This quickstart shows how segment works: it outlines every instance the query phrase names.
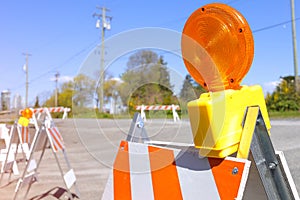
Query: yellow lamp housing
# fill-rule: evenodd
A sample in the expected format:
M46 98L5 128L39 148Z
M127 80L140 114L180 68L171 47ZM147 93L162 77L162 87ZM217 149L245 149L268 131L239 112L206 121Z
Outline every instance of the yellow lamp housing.
M268 131L271 127L262 89L259 85L249 87L247 86L243 86L238 90L229 89L224 91L205 93L201 94L200 98L188 103L188 109L195 147L200 149L198 153L202 156L223 158L234 153L238 150L240 140L243 128L242 126L244 117L247 107L252 106L259 106Z

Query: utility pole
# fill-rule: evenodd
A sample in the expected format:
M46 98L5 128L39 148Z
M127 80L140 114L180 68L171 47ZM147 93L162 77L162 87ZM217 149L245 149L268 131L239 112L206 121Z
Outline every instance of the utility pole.
M104 100L104 93L103 89L104 81L104 44L105 30L110 30L111 28L110 23L112 19L112 17L106 15L106 12L111 10L104 7L97 7L99 6L95 7L100 10L101 10L101 14L95 13L94 12L93 17L97 17L96 28L101 28L101 50L100 67L100 71L99 88L98 86L99 92L98 97L100 105L99 112L101 113L103 112Z
M58 71L55 75L56 88L55 91L55 107L59 106L58 105L58 83L59 77L60 75Z
M298 69L297 52L297 47L296 36L296 32L295 15L294 0L291 0L291 10L292 26L292 32L293 48L294 67L294 71L295 91L298 92L300 88L299 87Z
M32 55L28 53L23 53L23 56L24 54L26 60L25 69L24 68L26 75L26 84L25 82L26 86L26 90L25 103L25 107L28 107L28 88L29 84L28 77L28 57Z

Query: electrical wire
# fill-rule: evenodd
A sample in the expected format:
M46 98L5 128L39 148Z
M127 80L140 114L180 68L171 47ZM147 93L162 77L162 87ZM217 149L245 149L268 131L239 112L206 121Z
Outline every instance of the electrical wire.
M261 28L257 29L251 32L255 33L267 30L278 27L279 26L287 24L292 22L294 20L289 20L282 22L268 26ZM300 18L300 17L296 18L295 17L295 21L298 21Z

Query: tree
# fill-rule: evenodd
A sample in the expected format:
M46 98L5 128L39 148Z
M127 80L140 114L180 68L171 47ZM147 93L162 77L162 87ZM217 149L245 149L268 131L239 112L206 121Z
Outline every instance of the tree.
M121 78L123 82L119 88L119 92L123 102L125 105L129 105L130 109L134 109L134 105L147 104L153 105L158 104L167 104L178 103L172 91L173 86L170 83L170 77L169 73L167 69L167 63L164 61L162 56L159 57L155 52L148 50L141 50L130 56L127 64L127 68L126 72L122 74Z
M74 85L73 102L75 106L83 107L85 106L87 107L93 104L93 99L96 88L95 86L96 84L95 80L93 80L87 76L83 74L80 74L74 78Z
M40 97L36 96L36 100L34 106L34 108L39 108L40 107L39 102L39 98Z
M87 76L82 74L77 75L72 81L70 81L63 83L60 87L60 91L58 97L58 105L60 106L69 107L76 106L83 107L87 107L91 106L93 102L93 98L95 90L95 81L91 79ZM50 107L54 106L54 99L55 97L53 93L46 101L45 100L44 106Z
M197 98L199 98L200 94L201 94L204 92L206 92L204 88L201 85L194 81L190 74L186 75L185 80L184 80L182 88L180 92L180 98L183 102L187 102L193 100Z
M64 83L61 85L61 92L59 93L58 100L60 101L58 101L60 106L68 107L71 108L72 106L72 99L74 91L74 83L73 81L69 81Z
M273 93L271 94L268 93L266 97L266 104L269 110L274 111L292 111L299 110L300 108L300 98L299 94L295 91L294 77L292 76L281 77L281 81L278 85Z

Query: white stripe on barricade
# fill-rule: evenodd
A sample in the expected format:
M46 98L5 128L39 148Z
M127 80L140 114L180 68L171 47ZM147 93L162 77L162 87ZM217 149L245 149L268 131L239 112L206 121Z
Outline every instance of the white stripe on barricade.
M108 200L111 199L133 200L144 199L150 200L159 199L197 199L201 196L201 199L241 199L248 175L250 167L250 160L233 158L228 157L224 159L218 158L199 158L198 151L193 151L189 149L184 150L171 148L162 148L144 144L122 141L119 149L108 181L103 194L102 199Z
M148 149L147 145L140 144L136 143L128 143L128 147L130 152L129 154L130 172L133 172L130 177L131 187L136 189L131 191L132 193L132 199L139 199L150 200L154 199L153 193L152 190L153 187L151 177L151 170L148 153ZM144 190L144 193L139 192Z

